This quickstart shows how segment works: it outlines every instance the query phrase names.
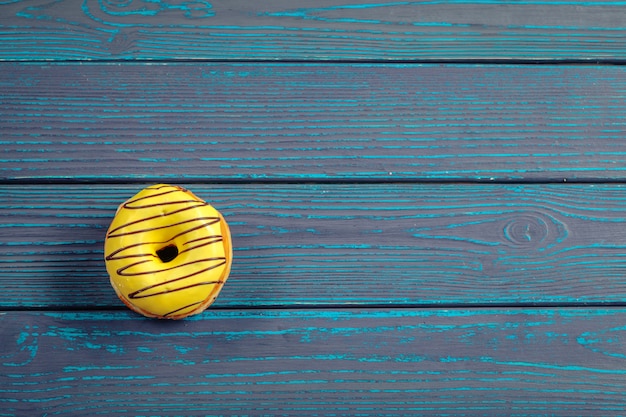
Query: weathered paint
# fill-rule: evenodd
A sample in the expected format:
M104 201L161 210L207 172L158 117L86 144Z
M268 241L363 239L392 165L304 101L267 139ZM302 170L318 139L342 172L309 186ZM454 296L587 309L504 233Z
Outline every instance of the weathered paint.
M232 276L215 306L220 307L347 305L457 305L623 303L626 297L622 271L626 266L624 234L619 226L626 221L625 187L619 184L535 185L384 184L205 185L181 183L224 213L233 233L234 257ZM111 288L103 262L104 234L119 204L148 184L131 185L78 185L0 186L0 282L6 290L0 295L0 304L9 307L121 307Z
M421 415L622 415L625 402L624 219L624 96L624 67L570 63L621 63L624 49L624 1L539 1L457 0L413 2L220 2L59 0L43 5L21 0L0 3L0 182L0 415L316 415L408 416ZM103 236L118 204L147 184L162 181L184 183L223 210L233 228L236 256L232 276L217 307L180 324L147 320L125 309L114 297L102 261Z
M0 65L0 83L3 87L0 122L2 154L0 158L0 180L9 181L77 180L94 182L131 181L175 182L262 181L475 181L613 181L626 179L626 152L620 144L624 134L626 77L622 66L433 65L225 64L137 64L31 65L7 63Z
M464 0L391 2L347 0L312 4L303 0L239 3L235 6L225 1L181 2L177 1L121 2L62 0L43 6L24 1L13 0L0 3L0 33L6 42L0 43L0 60L159 60L182 59L239 60L466 60L470 59L535 60L623 60L626 27L619 17L624 6L623 1L581 1L577 0L547 1Z
M472 416L477 409L489 414L510 413L521 415L617 412L624 400L625 372L621 363L624 350L618 338L626 313L623 309L456 309L270 310L216 311L177 324L134 317L131 312L107 313L7 313L0 322L5 348L1 359L0 397L6 413L34 412L67 415L104 411L110 415L151 413L220 414L268 414L406 415L416 412Z

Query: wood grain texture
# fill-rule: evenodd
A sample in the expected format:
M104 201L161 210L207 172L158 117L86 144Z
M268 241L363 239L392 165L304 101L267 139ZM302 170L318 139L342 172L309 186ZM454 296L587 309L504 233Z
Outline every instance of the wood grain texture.
M138 179L155 182L190 179L212 181L230 180L253 181L268 179L294 181L357 180L522 180L542 181L626 179L625 113L626 80L625 67L537 66L291 65L202 64L184 65L27 65L1 64L0 175L4 181L66 179L72 181L102 181Z
M5 313L0 321L3 349L0 358L0 402L4 416L45 415L51 416L96 415L296 415L371 416L458 415L510 415L523 416L620 415L626 400L626 381L624 374L626 309L458 310L363 310L280 310L214 311L199 318L175 323L136 318L128 313Z
M152 0L0 0L0 275L0 416L194 415L351 416L479 415L554 416L624 414L626 401L626 282L626 174L626 67L580 66L565 63L624 63L626 46L625 1L446 0L407 2L277 0L273 2ZM128 310L114 294L103 263L104 235L118 205L154 181L183 184L222 211L232 228L235 257L231 276L214 308L183 322L148 320Z
M0 43L0 60L97 60L106 59L137 60L205 59L266 60L455 60L461 59L566 60L624 60L626 27L623 17L625 2L576 0L552 1L460 0L400 2L322 0L313 4L304 0L287 0L267 2L227 1L136 1L116 2L89 0L10 0L0 3L0 31L5 42Z
M548 303L626 303L626 286L623 279L626 268L626 188L622 185L429 185L410 184L352 185L194 185L185 185L224 214L233 233L234 261L231 276L215 306L228 307L319 305L470 305ZM0 308L40 307L63 308L123 307L110 288L103 258L104 235L118 205L145 186L4 186L0 187L0 287Z

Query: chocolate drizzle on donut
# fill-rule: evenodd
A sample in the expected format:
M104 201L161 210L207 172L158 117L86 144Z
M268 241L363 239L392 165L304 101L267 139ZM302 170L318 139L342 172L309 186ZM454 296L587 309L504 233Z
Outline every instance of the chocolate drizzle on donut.
M227 264L229 260L224 256L207 256L198 255L187 257L185 262L174 266L161 260L157 254L150 248L155 246L166 247L174 244L174 240L191 233L213 230L207 227L223 221L217 216L198 216L173 223L150 226L150 221L156 221L207 205L204 201L195 198L182 187L160 185L162 186L146 188L157 192L128 201L121 206L126 210L137 210L164 206L181 205L184 207L170 211L163 210L162 214L135 219L108 231L106 239L117 238L160 230L160 234L167 233L168 229L172 230L171 236L163 240L132 243L108 253L105 258L108 262L125 259L137 259L115 270L119 277L136 277L150 275L167 274L167 279L159 279L157 283L151 284L125 295L128 300L148 298L185 290L193 287L213 285L223 285L225 278L197 281L191 279ZM177 256L224 242L224 237L220 234L212 234L198 237L179 243ZM162 315L164 317L172 316L191 308L206 303L205 299L191 300L189 304ZM171 193L178 200L156 202ZM180 191L186 192L187 199L180 199ZM189 267L194 265L198 266L190 271ZM145 266L155 266L146 271ZM144 250L138 249L143 246L147 248ZM154 258L159 259L156 263Z

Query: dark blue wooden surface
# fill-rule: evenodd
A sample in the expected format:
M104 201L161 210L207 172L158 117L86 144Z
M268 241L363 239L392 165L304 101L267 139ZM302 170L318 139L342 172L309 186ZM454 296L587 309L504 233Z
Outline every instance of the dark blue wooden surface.
M623 276L626 229L621 227L626 218L626 188L621 184L357 184L246 184L212 185L182 183L202 198L209 200L228 218L234 242L233 279L224 287L215 308L371 306L465 306L534 304L621 304L626 298ZM1 186L0 225L3 255L0 265L0 305L13 308L43 308L47 306L81 308L109 308L121 305L111 290L103 262L104 235L118 205L145 184L123 185L55 185Z
M181 415L413 416L418 415L625 415L626 195L624 186L626 86L624 82L626 2L620 1L538 1L454 0L415 2L225 2L46 0L10 0L0 4L0 416ZM234 260L232 275L215 305L203 314L180 322L149 320L128 311L110 289L103 259L104 234L119 204L145 186L158 180L185 185L225 214L233 232Z
M624 337L624 309L581 308L573 309L377 309L215 310L185 322L162 322L138 319L131 312L55 312L4 314L0 326L7 341L1 359L0 392L4 415L79 415L103 413L109 415L463 415L621 415L624 403L624 345L614 341Z
M624 1L554 0L541 1L473 0L454 0L403 2L345 1L327 0L315 2L284 0L255 3L243 1L128 1L122 2L87 0L8 0L1 3L0 25L5 41L0 44L0 57L9 60L168 60L172 59L249 60L358 60L362 61L383 60L431 61L482 60L597 61L624 61L626 25L623 18Z
M626 157L623 144L626 85L626 74L622 66L342 64L92 64L4 64L0 65L0 80L5 96L0 106L3 153L0 157L0 178L14 181L43 180L120 181L304 181L434 181L469 180L502 181L625 180Z

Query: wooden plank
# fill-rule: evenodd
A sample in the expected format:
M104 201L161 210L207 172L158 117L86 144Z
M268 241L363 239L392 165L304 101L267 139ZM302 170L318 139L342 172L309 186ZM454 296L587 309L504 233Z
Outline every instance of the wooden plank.
M625 303L626 289L623 278L626 267L626 187L622 185L439 185L418 184L340 185L194 185L185 185L224 213L233 233L234 261L231 276L215 306L226 307L316 305L481 305L529 303ZM58 185L52 186L0 186L0 292L0 308L44 307L73 308L123 307L110 288L103 258L104 235L118 205L145 186L79 186Z
M0 44L0 60L203 59L268 60L421 60L507 59L518 60L624 60L626 32L623 16L625 2L576 0L550 1L460 0L401 2L327 0L311 3L304 0L287 0L267 2L226 1L174 2L157 1L109 2L74 0L9 0L0 5L0 31L5 41Z
M626 67L537 66L289 65L194 64L190 65L38 65L3 64L0 69L2 88L0 178L5 181L58 180L102 181L136 179L147 181L306 180L525 180L542 181L626 179L625 115Z
M365 416L436 415L619 415L626 401L625 350L624 346L626 309L457 310L400 310L266 310L216 311L199 318L176 323L141 319L124 313L12 312L3 314L0 326L4 346L0 361L0 402L5 416L41 415L82 415L86 413L116 415L186 415L361 415Z

